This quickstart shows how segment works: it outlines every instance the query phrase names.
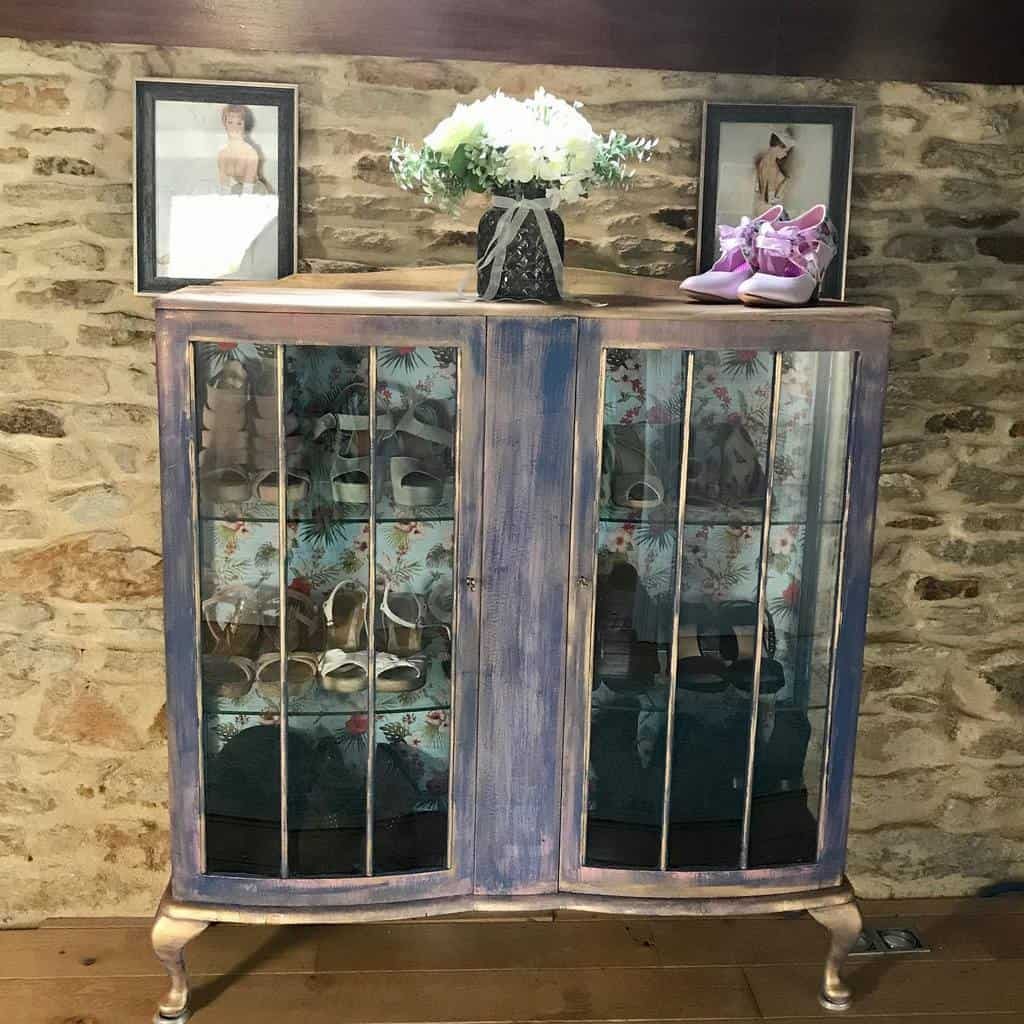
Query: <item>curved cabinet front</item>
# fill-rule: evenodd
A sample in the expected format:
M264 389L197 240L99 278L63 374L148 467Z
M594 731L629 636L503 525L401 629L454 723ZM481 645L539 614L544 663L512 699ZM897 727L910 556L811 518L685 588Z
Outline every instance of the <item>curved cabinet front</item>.
M168 636L175 800L173 893L179 899L290 905L404 900L472 892L478 608L472 581L478 574L484 326L479 319L307 317L301 327L272 316L224 315L196 319L166 317L161 321L160 354L164 447Z
M640 896L781 892L837 884L842 875L881 412L885 332L840 324L795 325L767 341L761 323L701 325L593 320L580 325L573 554L576 585L570 611L561 887L571 891Z

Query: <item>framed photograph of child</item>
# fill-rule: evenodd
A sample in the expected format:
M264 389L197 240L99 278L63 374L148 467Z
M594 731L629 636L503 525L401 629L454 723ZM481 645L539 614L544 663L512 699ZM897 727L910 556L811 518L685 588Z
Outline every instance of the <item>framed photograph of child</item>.
M711 268L718 255L718 225L738 225L742 217L753 218L776 204L784 205L787 217L794 218L820 202L826 204L839 246L821 284L821 298L843 299L844 293L853 142L854 106L780 105L705 103L697 262L699 274Z
M291 85L137 78L135 85L135 287L138 294L153 294L217 280L275 280L295 271L297 238L297 86Z

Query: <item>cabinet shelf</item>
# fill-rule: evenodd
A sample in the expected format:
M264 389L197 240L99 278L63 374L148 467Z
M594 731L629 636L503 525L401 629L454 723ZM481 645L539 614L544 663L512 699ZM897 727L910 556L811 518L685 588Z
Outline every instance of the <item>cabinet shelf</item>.
M700 509L695 512L687 507L684 518L684 528L699 526L722 527L761 527L763 520L758 517L752 517L748 509L733 516L725 512ZM663 526L675 529L676 516L663 513L647 514L638 511L616 510L602 510L598 522L604 525L619 524ZM782 517L773 513L771 523L772 528L790 526L806 527L811 521L804 517ZM841 525L841 518L813 519L814 524L819 527L835 527Z
M200 513L199 518L200 522L235 524L278 524L277 516L266 516L211 514ZM299 524L311 523L351 525L369 524L370 520L369 515L320 517L316 516L287 516L285 522ZM454 517L450 515L440 515L434 516L418 514L412 514L405 516L376 516L374 521L378 524L424 522L450 524L454 522Z
M274 716L279 712L276 705L265 703L258 707L240 706L242 702L221 701L215 706L207 709L203 716L208 719L217 719L234 715L257 716ZM345 718L355 715L368 715L366 708L307 708L288 707L288 718ZM425 713L436 711L451 711L450 702L437 703L433 702L416 703L411 702L396 706L378 704L375 713L377 717L401 714L406 712Z

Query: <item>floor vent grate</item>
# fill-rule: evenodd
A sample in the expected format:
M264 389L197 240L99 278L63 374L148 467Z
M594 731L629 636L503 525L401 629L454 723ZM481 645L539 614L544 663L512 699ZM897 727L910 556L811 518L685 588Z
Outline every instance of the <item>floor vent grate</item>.
M869 956L924 953L930 951L916 930L904 925L878 927L865 927L850 955L855 956Z

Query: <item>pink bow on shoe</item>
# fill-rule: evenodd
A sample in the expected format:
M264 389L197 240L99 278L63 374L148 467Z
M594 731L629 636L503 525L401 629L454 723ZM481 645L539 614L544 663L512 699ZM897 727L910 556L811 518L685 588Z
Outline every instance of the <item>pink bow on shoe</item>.
M761 221L744 216L737 226L718 224L720 254L724 256L738 249L750 265L754 267L754 243L760 226L768 226Z
M827 221L817 226L802 228L792 225L775 226L768 224L760 225L754 243L762 270L780 276L793 276L800 273L805 273L820 281L835 249L831 226ZM829 250L827 259L818 258L824 247Z

